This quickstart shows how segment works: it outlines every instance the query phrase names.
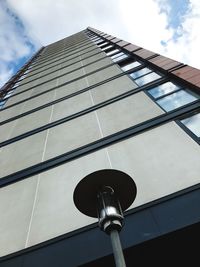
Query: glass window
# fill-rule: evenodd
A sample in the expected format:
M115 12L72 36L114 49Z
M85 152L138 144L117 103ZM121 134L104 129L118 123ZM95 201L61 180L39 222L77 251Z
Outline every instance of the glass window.
M100 39L93 42L97 44L102 42L103 40L104 39Z
M111 59L115 62L117 62L123 59L128 57L128 55L122 52L116 54L112 56L111 55Z
M151 69L144 67L146 68L143 68L130 74L130 76L134 79L136 79L153 71L149 70Z
M182 123L194 134L198 137L200 137L200 113L199 113L197 114L196 114L192 116L185 119L181 120L181 124Z
M0 101L0 109L2 109L6 101L5 99L4 101Z
M135 61L130 63L129 63L126 65L120 68L124 71L127 71L140 65L141 65L139 62Z
M118 50L120 49L115 49L111 51L105 54L107 54L107 56L110 56L120 51Z
M138 86L142 86L153 81L158 79L162 77L161 76L154 72L152 72L135 80L135 82L136 82Z
M168 83L165 83L154 88L147 91L155 98L157 98L161 96L165 95L169 93L177 90L181 88L180 87L176 85L171 82L166 82Z
M14 90L12 90L8 92L3 98L3 99L7 99L8 98L13 94Z
M103 51L105 51L113 47L113 45L108 45L105 47L100 49Z
M162 98L158 100L157 101L157 102L164 110L169 111L170 111L177 108L192 102L196 100L197 99L195 96L184 90L180 90L180 91L173 93Z
M99 48L109 43L107 42L103 42L102 44L98 45Z

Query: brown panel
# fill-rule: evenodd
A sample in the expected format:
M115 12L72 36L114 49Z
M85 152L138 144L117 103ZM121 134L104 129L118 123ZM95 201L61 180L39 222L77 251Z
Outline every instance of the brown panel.
M188 79L190 83L191 82L192 84L196 84L195 85L199 83L200 81L200 74L199 74L197 75L196 75Z
M149 62L151 62L155 64L155 65L159 65L160 64L164 61L166 61L166 58L160 55L155 58L149 60Z
M193 69L191 70L186 73L184 73L184 79L191 79L189 78L193 77L197 75L200 75L200 71L196 69Z
M176 75L177 76L182 77L184 73L186 73L192 69L192 67L188 66L184 66L184 67L174 71L172 73Z
M164 69L164 70L168 70L177 66L181 64L181 63L176 61L160 55L160 56L154 58L148 61L151 62L157 66L158 66Z
M116 42L122 41L118 38L116 38L112 39L113 44L114 43L118 43Z
M200 83L200 82L199 82L196 84L197 88L198 86L200 91Z
M151 56L155 55L157 54L153 52L145 49L142 49L137 51L133 54L135 54L145 59Z
M123 47L129 45L129 43L125 41L121 41L117 43L118 46Z
M108 40L110 40L116 38L114 36L110 35L109 36L105 38Z
M132 52L140 48L139 46L131 44L128 45L124 48L130 52Z
M107 38L111 36L112 35L105 34L104 37L104 38L108 39Z
M172 62L162 66L163 69L168 70L169 70L176 67L180 65L181 63L174 61Z

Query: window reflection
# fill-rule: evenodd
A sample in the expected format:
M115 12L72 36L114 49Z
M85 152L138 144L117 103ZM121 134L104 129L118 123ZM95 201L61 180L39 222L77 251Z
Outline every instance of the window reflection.
M107 44L108 44L108 42L104 42L99 45L98 46L99 48Z
M167 111L170 111L177 108L192 102L196 100L197 98L184 90L180 90L180 91L173 93L158 100L157 99L157 103Z
M115 62L117 62L128 57L128 55L122 52L116 54L112 56L111 55L111 59Z
M104 39L100 39L93 42L97 44L102 42L103 40Z
M153 81L158 79L162 77L156 73L152 72L135 80L135 82L139 85L137 86L142 86Z
M120 49L115 49L111 51L105 54L107 54L107 56L110 56L118 52L119 50Z
M200 113L199 113L197 114L196 114L192 116L185 119L181 120L181 124L182 123L192 132L198 137L200 137Z
M147 68L142 68L142 69L137 71L130 74L131 77L135 79L138 78L143 75L147 74L151 72L151 70Z
M178 90L180 87L170 82L166 82L168 83L165 83L154 88L147 91L155 98L158 98L159 97L167 94L168 93Z
M140 65L141 65L139 62L135 61L133 62L132 62L120 68L124 71L127 71Z
M102 48L102 52L103 51L109 50L108 49L113 47L113 45L107 45L106 47Z

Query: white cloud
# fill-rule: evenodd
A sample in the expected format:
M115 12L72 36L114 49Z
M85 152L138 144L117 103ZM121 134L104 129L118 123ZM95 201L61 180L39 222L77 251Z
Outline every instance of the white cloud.
M30 38L26 35L20 22L14 14L10 12L3 0L0 4L0 47L0 86L4 84L12 75L16 66L22 58L28 57L32 53L32 49L30 45Z
M200 30L200 4L199 0L190 0L190 4L185 14L181 18L181 23L177 29L172 29L173 31L178 33L177 39L171 38L167 41L167 45L163 51L160 51L169 57L177 60L189 65L200 69L200 63L198 55L199 55L200 39L199 28ZM167 1L162 1L166 4Z
M198 68L200 68L200 63L198 59L198 54L200 43L200 37L199 33L200 23L200 4L199 0L190 0L190 6L187 11L181 18L181 25L176 29L169 25L169 19L174 2L170 0L142 0L138 1L128 0L86 0L82 1L78 0L7 0L6 2L10 7L19 17L24 22L25 30L23 37L16 32L16 28L12 21L7 20L1 29L4 28L4 32L8 32L9 43L5 49L6 42L1 42L4 47L4 56L7 60L22 56L27 54L29 49L25 41L27 34L32 42L36 44L40 43L46 45L82 30L89 26L93 27L145 48ZM173 38L175 33L179 33L176 39ZM161 44L161 40L166 43L165 47ZM14 32L14 35L10 34Z

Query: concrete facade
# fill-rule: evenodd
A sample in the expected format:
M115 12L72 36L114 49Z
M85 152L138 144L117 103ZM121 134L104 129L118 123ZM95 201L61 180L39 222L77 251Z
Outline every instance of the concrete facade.
M71 242L75 242L75 236L86 232L90 239L90 227L98 228L96 224L97 221L82 214L77 210L73 202L73 191L78 182L85 176L94 171L102 169L118 169L132 176L139 190L135 201L128 211L127 218L135 215L143 206L153 207L154 203L162 203L162 198L171 199L184 190L190 191L200 186L200 146L200 125L199 110L200 106L198 88L190 76L188 81L183 79L181 69L185 68L184 64L163 57L157 54L91 28L90 28L43 48L40 52L20 74L17 80L3 88L2 102L10 90L14 90L0 110L0 181L1 185L0 192L0 254L3 266L23 266L10 263L15 257L35 250L35 246L45 246L46 242L51 242L53 248L56 239L69 234ZM100 255L89 255L83 260L80 256L79 266L110 254L110 250L106 248ZM179 102L176 108L167 113L164 106L159 104L160 99ZM178 86L171 92L165 92L160 85L169 82ZM116 49L125 54L124 58L117 60L117 53L109 56L106 54ZM158 88L161 96L157 99L149 93L152 88ZM128 65L136 61L140 64L129 70ZM114 46L104 50L108 44L100 46L105 40ZM186 99L178 98L180 92L186 92ZM177 227L173 227L165 232L173 232ZM200 71L194 73L196 82ZM69 266L78 266L73 263L69 260ZM190 121L187 125L183 122L186 118ZM156 234L148 237L150 239L156 238ZM127 247L134 246L131 240ZM146 74L144 68L150 68ZM143 243L142 237L137 243ZM186 225L179 225L180 230ZM200 209L199 214L195 211L200 220ZM125 65L127 70L122 70Z

